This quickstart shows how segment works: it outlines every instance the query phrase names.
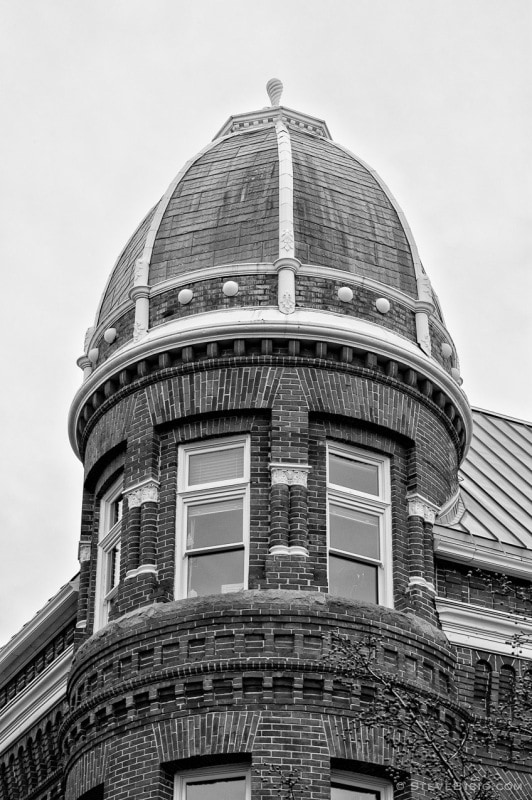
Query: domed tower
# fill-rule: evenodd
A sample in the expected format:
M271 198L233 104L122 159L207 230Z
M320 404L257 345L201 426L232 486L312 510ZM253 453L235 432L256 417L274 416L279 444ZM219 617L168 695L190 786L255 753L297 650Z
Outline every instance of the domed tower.
M126 244L110 276L80 362L85 377L70 409L71 444L85 465L77 648L69 683L70 714L62 729L67 797L195 799L289 797L323 799L336 796L392 797L386 765L394 762L385 739L356 726L357 711L327 654L337 632L353 640L373 634L401 674L418 663L421 683L444 694L452 690L453 654L437 622L434 600L432 527L436 510L457 491L457 469L469 442L472 418L460 384L456 352L402 212L382 180L358 158L332 140L325 122L280 105L280 82L269 81L270 108L231 117L211 143L187 163Z

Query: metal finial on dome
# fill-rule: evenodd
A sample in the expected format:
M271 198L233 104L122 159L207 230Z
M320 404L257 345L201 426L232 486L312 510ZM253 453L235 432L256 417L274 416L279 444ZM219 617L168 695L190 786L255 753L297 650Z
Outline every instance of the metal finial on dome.
M274 107L279 106L283 89L283 85L281 81L276 78L272 78L267 83L266 87L271 104Z

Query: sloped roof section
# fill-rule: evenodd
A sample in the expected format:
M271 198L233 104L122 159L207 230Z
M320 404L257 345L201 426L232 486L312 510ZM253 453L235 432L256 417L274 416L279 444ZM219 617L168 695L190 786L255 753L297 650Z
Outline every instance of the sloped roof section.
M520 548L532 551L532 424L474 408L473 413L474 424L472 440L468 455L462 466L461 498L463 505L452 524L436 526L484 540L485 547ZM477 545L482 547L483 542L478 540Z

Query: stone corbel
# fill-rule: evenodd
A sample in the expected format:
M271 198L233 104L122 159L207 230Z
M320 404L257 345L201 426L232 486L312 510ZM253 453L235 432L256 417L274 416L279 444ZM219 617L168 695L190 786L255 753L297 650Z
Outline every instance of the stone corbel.
M307 477L311 467L307 465L302 465L278 462L270 464L271 476L271 485L284 484L290 486L297 485L307 488Z
M413 494L408 496L407 495L408 511L408 517L412 517L416 516L421 518L430 525L434 525L436 515L439 511L439 507L419 494Z

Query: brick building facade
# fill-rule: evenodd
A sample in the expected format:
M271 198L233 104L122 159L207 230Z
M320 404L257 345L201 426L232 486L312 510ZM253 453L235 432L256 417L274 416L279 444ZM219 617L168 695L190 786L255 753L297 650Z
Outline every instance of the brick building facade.
M279 105L278 84L270 81L271 108L231 117L212 143L186 165L128 242L113 269L79 363L85 375L69 415L71 443L85 467L79 574L0 653L0 800L77 800L258 798L292 797L298 800L416 800L435 796L415 764L407 771L391 744L394 722L371 725L361 713L375 692L370 680L347 681L330 656L333 637L376 638L378 659L403 681L434 700L449 718L471 708L485 714L526 666L528 647L517 656L509 641L513 632L529 628L531 541L531 426L470 408L462 390L456 351L401 210L382 181L366 164L332 141L325 122ZM494 775L507 781L500 797L532 797L532 762L522 759L510 767L502 750L489 763Z

